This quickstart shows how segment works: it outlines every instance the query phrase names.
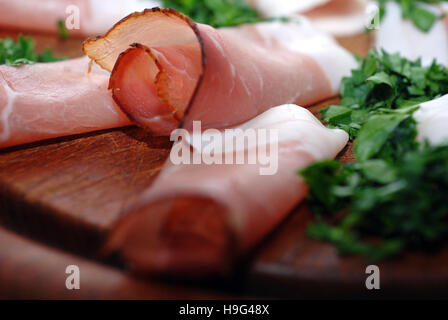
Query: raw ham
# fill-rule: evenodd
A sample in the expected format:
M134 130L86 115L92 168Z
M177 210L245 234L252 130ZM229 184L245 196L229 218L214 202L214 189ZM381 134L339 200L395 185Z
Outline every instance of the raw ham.
M70 30L70 35L83 35L87 36L92 35L101 34L107 31L114 23L132 12L138 11L158 5L159 1L147 0L110 0L106 1L102 0L0 0L0 27L23 31L23 30L50 33L54 34L58 33L58 28L57 23L59 20L66 21L73 12L66 9L73 5L79 8L80 30Z
M172 154L176 154L180 144L186 144L187 149L192 148L197 156L202 157L208 140L208 152L214 149L222 157L236 158L235 154L242 150L248 155L262 148L272 155L278 155L278 171L272 175L260 175L260 168L267 167L266 163L257 161L252 164L174 164L170 159L155 182L141 197L134 207L122 216L113 229L107 247L108 251L117 251L134 271L182 277L204 277L225 271L232 263L250 250L275 228L306 195L307 187L296 171L316 161L333 158L343 149L348 140L348 134L341 130L325 128L308 110L294 105L286 105L270 109L256 118L236 128L242 136L249 129L255 130L258 139L256 144L247 143L242 149L235 147L231 153L227 147L220 154L218 146L233 144L233 139L229 140L224 131L215 130L197 137L193 135L178 142L174 145ZM277 132L277 138L260 139L260 129Z
M119 23L102 38L87 40L84 45L85 52L101 66L112 73L110 84L115 101L136 123L157 135L168 135L181 123L189 130L194 120L201 120L204 129L229 127L246 121L279 104L296 103L307 106L338 94L340 82L357 65L354 57L329 36L317 30L304 18L288 22L268 22L234 28L214 29L209 26L198 24L174 10L156 8L131 15Z
M107 88L110 74L97 67L89 74L89 59L85 57L62 62L28 65L18 67L0 66L0 148L12 146L58 137L130 125L130 121L115 104Z
M428 141L430 144L435 145L448 142L448 128L447 124L448 120L448 95L420 104L420 108L413 114L418 124L417 128L418 132L418 141L423 142Z
M323 31L330 33L336 36L349 36L363 33L368 22L367 5L369 1L365 0L284 0L280 1L274 0L251 0L252 5L265 17L286 17L293 16L297 14L301 14L307 16L313 23L317 27Z
M391 53L399 53L403 56L409 59L414 60L421 58L424 65L430 65L434 59L440 64L448 66L448 18L443 19L436 22L428 33L426 33L417 28L411 20L403 20L400 5L394 2L387 2L385 14L376 36L376 47L387 51ZM438 16L448 12L440 6L420 4L435 13Z

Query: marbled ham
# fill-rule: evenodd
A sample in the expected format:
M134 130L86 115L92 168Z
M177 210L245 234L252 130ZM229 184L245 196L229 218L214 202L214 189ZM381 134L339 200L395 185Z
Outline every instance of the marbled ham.
M126 116L115 104L107 88L109 73L95 66L89 75L89 59L86 57L67 61L53 63L26 65L18 67L0 66L0 148L58 137L130 125L130 121Z
M174 10L166 9L156 9L134 14L123 20L103 37L86 41L84 51L101 66L112 72L110 84L115 101L136 123L157 135L167 135L181 123L189 130L193 120L201 120L203 128L221 128L236 125L251 119L274 106L286 103L296 103L307 106L338 94L340 81L356 64L354 57L329 36L314 29L305 17L289 22L268 22L234 28L214 29L209 26L198 24Z

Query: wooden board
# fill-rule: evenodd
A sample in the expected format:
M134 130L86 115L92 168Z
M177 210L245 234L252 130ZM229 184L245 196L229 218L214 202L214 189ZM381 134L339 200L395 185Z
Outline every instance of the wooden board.
M120 270L91 261L84 258L65 253L24 238L17 235L0 227L0 241L2 245L0 251L0 298L17 299L145 299L228 299L229 296L209 291L200 290L189 287L176 285L176 286L154 281L145 281L131 276ZM76 265L80 271L80 290L67 290L65 283L67 275L65 271L67 266Z
M153 139L140 129L131 127L54 140L0 151L0 222L16 231L60 249L103 263L98 253L107 232L120 214L154 179L169 153L171 143L165 138ZM234 285L213 284L214 289L238 288L239 293L265 297L366 297L415 295L420 296L439 296L448 292L448 250L434 254L414 254L395 260L380 263L382 288L379 292L368 292L365 287L365 270L367 263L356 258L340 258L331 246L311 240L305 235L304 230L311 217L309 210L303 205L293 212L290 218L262 244L239 270L233 281ZM80 41L75 39L65 42L44 36L37 36L38 48L49 46L68 56L78 56ZM369 39L366 35L339 40L344 46L359 54L365 54L369 47ZM349 146L341 155L342 160L351 161L353 156ZM324 106L338 102L338 99L332 99L312 108L315 113ZM9 245L0 239L0 250L6 250ZM4 262L0 261L0 272L4 266Z

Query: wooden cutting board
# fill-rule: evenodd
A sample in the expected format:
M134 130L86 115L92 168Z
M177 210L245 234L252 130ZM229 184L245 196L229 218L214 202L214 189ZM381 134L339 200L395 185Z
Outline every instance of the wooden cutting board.
M119 216L154 179L169 154L170 146L168 139L162 138L154 139L138 128L131 127L47 141L0 151L0 222L15 231L64 251L77 254L79 259L88 259L98 264L97 268L108 268L105 264L120 265L103 261L98 252L108 231ZM219 282L206 285L216 290L237 290L238 294L266 297L345 297L448 296L448 249L433 253L411 254L378 264L381 271L381 291L368 291L365 286L367 263L355 257L339 257L332 246L314 241L306 236L304 231L312 216L303 204L238 268L236 274L224 285ZM63 41L42 35L34 35L40 50L47 46L59 53L71 57L80 56L80 40L74 39ZM341 44L353 52L365 56L371 42L367 35L340 39ZM7 248L10 237L4 236L0 241L0 257ZM340 156L345 161L350 161L354 158L349 146ZM314 113L324 106L338 102L337 98L312 107ZM37 268L41 267L36 256L35 265L27 259L26 268ZM4 259L0 259L0 283L5 279L1 272L6 267ZM27 242L21 241L21 247L27 247ZM16 34L0 33L0 37Z

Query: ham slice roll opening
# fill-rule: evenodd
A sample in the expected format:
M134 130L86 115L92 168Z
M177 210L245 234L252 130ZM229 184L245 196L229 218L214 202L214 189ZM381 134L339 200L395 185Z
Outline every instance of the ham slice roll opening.
M124 249L122 257L133 266L133 272L151 274L180 275L184 274L192 278L200 278L229 268L232 263L233 235L227 221L228 207L209 198L193 194L184 194L163 198L140 208L127 215L115 232L111 244Z
M135 205L117 222L110 235L107 247L109 251L116 251L131 268L136 272L187 278L194 278L212 276L225 272L236 260L246 254L287 217L290 212L306 196L307 186L296 171L316 161L333 158L345 147L349 136L342 130L325 128L308 110L294 105L285 105L270 109L254 119L234 129L244 132L250 129L260 133L260 129L277 132L279 138L259 139L256 145L246 144L242 150L249 154L256 149L265 148L277 159L277 171L269 175L262 175L260 169L267 165L261 161L232 164L204 163L194 164L174 164L171 157L156 180L141 196ZM190 147L203 157L206 150L199 147L197 137L178 141L173 147L173 152L180 146ZM226 130L216 131L213 146L226 145L230 142L225 136ZM233 158L240 149L236 148L230 153ZM205 132L200 138L207 141Z
M331 37L318 31L304 18L288 22L269 22L232 28L214 29L206 25L197 24L185 16L171 9L154 8L133 14L122 20L103 37L86 41L84 45L84 52L102 67L111 72L110 88L115 101L132 120L156 135L167 135L180 124L187 129L191 129L194 120L201 120L203 128L222 128L237 125L255 117L270 108L283 103L296 103L307 106L338 94L341 77L347 76L356 65L354 57L344 49Z
M117 103L130 118L141 126L157 135L168 135L176 128L191 102L194 92L201 82L205 68L205 57L203 45L197 26L194 22L185 16L171 9L162 9L156 8L132 14L115 25L103 38L87 40L84 45L84 52L105 69L112 72L109 87L112 91L114 99Z

